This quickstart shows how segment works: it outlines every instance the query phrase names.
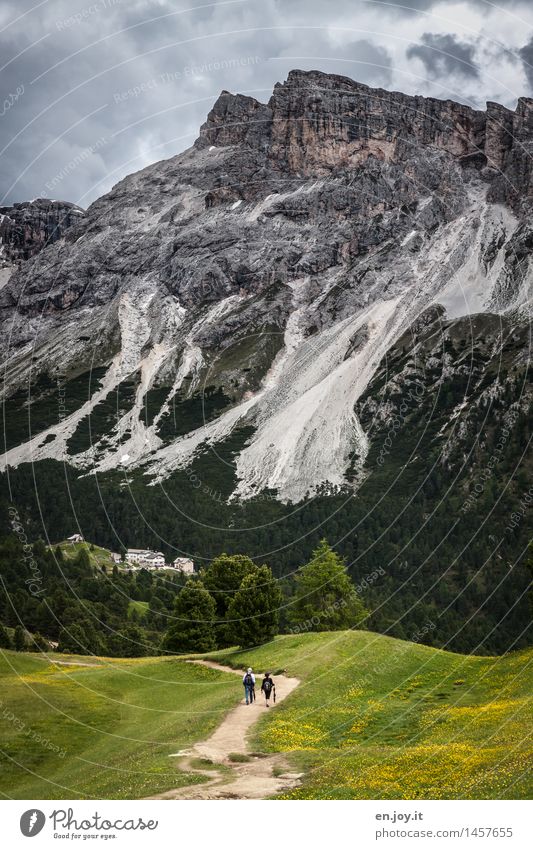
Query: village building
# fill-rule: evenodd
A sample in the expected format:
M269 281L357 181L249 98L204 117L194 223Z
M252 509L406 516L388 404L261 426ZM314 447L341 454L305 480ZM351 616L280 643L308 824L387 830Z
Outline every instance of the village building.
M194 574L194 563L191 559L183 557L177 557L173 562L173 567L178 570L186 574Z
M127 549L126 556L126 562L129 564L134 564L147 569L155 569L165 567L165 556L160 552L155 552L150 550L134 549Z

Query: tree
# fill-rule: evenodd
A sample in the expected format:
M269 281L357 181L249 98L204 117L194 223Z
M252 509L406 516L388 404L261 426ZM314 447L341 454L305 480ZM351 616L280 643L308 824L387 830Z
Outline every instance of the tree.
M168 629L161 646L164 651L172 653L195 652L204 652L212 650L216 647L214 627L216 612L216 603L201 581L189 579L175 600L174 611L177 621Z
M11 637L10 639L9 633L3 624L0 623L0 648L10 649L12 646Z
M128 624L118 633L113 635L109 642L115 654L121 657L136 657L145 656L150 652L150 648L147 644L146 635L142 628L134 624Z
M228 626L234 639L238 645L244 648L252 647L271 640L278 633L279 625L279 610L282 599L282 593L268 566L264 565L255 568L253 572L244 577L238 590L233 597L228 608L227 615Z
M359 597L351 580L347 573L344 561L334 552L324 538L313 553L311 561L301 568L295 579L296 589L289 619L295 630L308 630L317 631L340 630L359 626L369 614Z
M15 629L14 636L14 649L17 651L24 651L26 648L26 633L24 629L21 625L17 625Z
M258 568L248 556L240 554L230 555L223 553L212 560L208 567L202 570L201 578L206 588L215 600L217 621L215 631L218 647L225 647L231 645L233 635L225 620L230 603L241 586L244 577L255 572Z
M239 554L231 555L223 553L212 560L208 567L202 570L201 578L205 587L215 599L218 619L224 619L233 596L238 591L245 576L254 572L258 568L248 556Z
M49 652L51 650L51 646L49 644L42 635L37 632L33 635L30 648L31 651L45 652Z
M59 652L75 654L88 654L87 643L87 637L84 631L80 625L73 623L68 628L64 628L60 631L58 649Z
M75 560L75 565L83 572L90 572L91 568L91 563L89 554L86 548L84 547L79 550Z

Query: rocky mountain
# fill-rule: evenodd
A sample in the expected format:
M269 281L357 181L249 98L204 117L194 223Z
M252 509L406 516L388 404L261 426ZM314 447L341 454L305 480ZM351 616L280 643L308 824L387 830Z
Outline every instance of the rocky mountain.
M6 364L3 397L16 425L8 434L3 468L50 459L67 461L82 472L136 468L156 483L189 466L198 453L242 432L247 434L235 457L234 497L246 501L266 489L282 501L298 502L308 494L359 486L369 473L374 431L394 410L369 393L395 345L439 310L440 322L422 380L427 397L434 397L443 383L474 374L467 350L460 361L434 351L468 328L462 317L476 315L488 328L490 355L475 380L485 386L474 402L504 394L518 410L530 404L527 386L511 395L509 374L526 369L530 290L533 100L521 99L515 112L490 102L484 112L456 103L369 88L344 77L293 70L265 105L244 95L221 93L192 149L124 179L83 214L37 200L37 225L24 224L29 206L3 213L2 238L14 258L27 257L0 291L1 352ZM509 355L505 376L496 368L501 327L520 340ZM417 351L394 380L403 393L419 370ZM469 399L458 398L454 417L465 434ZM57 396L57 380L62 385L63 410L44 413L50 398Z

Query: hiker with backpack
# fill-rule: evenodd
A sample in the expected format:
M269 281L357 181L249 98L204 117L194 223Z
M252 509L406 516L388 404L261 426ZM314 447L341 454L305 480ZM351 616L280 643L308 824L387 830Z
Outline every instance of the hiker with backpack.
M245 691L245 700L247 705L252 703L255 698L255 677L253 673L251 668L248 668L246 672L243 677L243 683Z
M261 686L261 690L264 694L267 708L270 706L269 701L271 695L273 694L274 701L275 703L275 686L272 678L269 672L266 672Z

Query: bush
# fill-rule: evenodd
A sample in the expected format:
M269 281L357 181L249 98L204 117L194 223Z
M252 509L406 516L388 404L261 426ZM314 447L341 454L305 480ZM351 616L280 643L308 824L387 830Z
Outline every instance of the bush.
M9 633L3 624L0 623L0 648L8 649L12 648L12 642Z

